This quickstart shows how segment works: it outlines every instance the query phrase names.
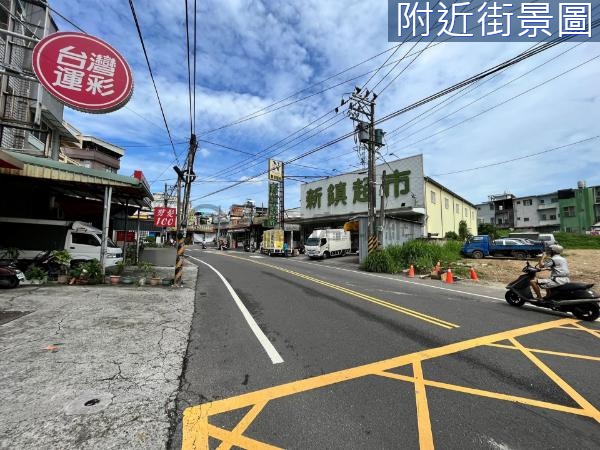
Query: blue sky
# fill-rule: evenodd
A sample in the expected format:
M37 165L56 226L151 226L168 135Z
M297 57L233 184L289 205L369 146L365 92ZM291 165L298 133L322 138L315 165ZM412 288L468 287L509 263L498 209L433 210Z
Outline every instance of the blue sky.
M352 130L349 117L326 130L343 116L325 115L322 132L292 148L274 144L339 106L341 97L370 78L364 74L381 66L391 51L290 99L296 99L356 77L360 78L271 113L206 135L202 132L230 123L395 46L387 41L387 2L380 0L340 0L336 1L198 0L196 131L197 137L253 154L270 147L269 154L282 152L275 159L287 160ZM515 158L553 148L600 134L600 58L584 63L600 53L600 43L561 44L500 73L492 79L476 85L436 109L429 117L416 117L438 103L433 103L382 124L388 144L381 151L386 160L424 153L425 173L474 203L485 201L488 195L508 191L520 196L576 186L578 180L586 180L589 185L600 185L600 139L514 162L459 174L443 174ZM86 31L107 41L127 58L134 72L135 92L126 108L100 117L65 109L65 119L83 131L119 145L126 149L120 173L130 174L137 169L143 170L154 191L162 191L165 183L174 183L174 158L128 5L124 0L82 1L52 0L50 5ZM185 2L181 0L138 0L134 3L177 154L184 156L190 131L185 30ZM377 116L383 116L513 56L532 45L520 43L445 43L429 47L377 100ZM205 198L200 197L232 184L223 180L242 180L265 171L267 161L201 142L194 169L200 180L192 189L193 204L210 203L226 208L249 198L266 205L267 187L264 177ZM319 175L343 173L361 166L353 142L349 139L296 162L310 167L287 166L286 174ZM286 182L286 207L299 206L299 182ZM379 85L380 89L408 64L402 63ZM391 59L402 57L412 45L403 45ZM55 16L62 32L74 27ZM383 69L367 86L373 86L390 69ZM413 50L420 50L428 44L422 43ZM559 75L583 63L582 67Z

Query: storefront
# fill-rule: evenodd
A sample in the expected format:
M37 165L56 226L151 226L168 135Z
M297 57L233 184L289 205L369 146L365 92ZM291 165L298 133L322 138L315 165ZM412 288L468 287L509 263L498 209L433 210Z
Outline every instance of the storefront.
M383 211L383 245L399 244L417 238L443 238L448 231L458 232L458 226L461 220L465 220L470 229L476 230L476 207L469 202L433 180L424 176L422 154L388 162L376 166L376 178L377 192L375 206L378 226L380 216ZM358 221L359 216L365 217L368 212L368 181L366 169L308 183L301 186L301 218L292 221L301 225L304 239L315 229L324 228L340 228L349 222ZM347 225L353 235L353 248L361 232ZM382 186L382 178L385 171L385 180ZM383 209L381 204L383 198Z

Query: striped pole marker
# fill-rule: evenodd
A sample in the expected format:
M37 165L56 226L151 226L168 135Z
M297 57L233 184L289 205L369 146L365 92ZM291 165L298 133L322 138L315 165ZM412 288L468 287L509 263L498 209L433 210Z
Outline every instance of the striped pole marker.
M176 260L175 273L174 286L181 287L182 283L183 266L185 245L184 244L184 238L182 232L178 232L177 237L177 249Z
M371 235L373 236L369 236L368 243L368 253L370 253L374 251L378 248L378 237L375 235Z

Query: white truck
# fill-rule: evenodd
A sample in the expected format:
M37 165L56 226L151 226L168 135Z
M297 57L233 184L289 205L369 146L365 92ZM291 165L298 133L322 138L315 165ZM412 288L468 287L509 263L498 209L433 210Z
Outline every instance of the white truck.
M77 221L66 221L0 217L0 242L2 247L11 247L19 250L19 259L32 260L38 253L48 250L66 250L70 253L72 263L95 259L100 260L102 231L88 224ZM108 237L105 263L105 267L112 267L122 260L122 250L114 244L112 240Z
M343 256L351 251L351 241L350 232L342 229L317 229L312 232L305 244L305 251L308 257L312 259L321 258L327 258L333 256Z

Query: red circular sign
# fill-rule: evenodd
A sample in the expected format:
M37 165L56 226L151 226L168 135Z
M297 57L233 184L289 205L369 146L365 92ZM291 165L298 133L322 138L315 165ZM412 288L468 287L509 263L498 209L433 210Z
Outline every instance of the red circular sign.
M32 61L33 69L40 83L58 100L75 109L92 113L103 113L117 110L127 103L133 92L133 80L131 71L125 59L113 48L102 40L86 34L73 32L58 32L44 38L34 48Z

